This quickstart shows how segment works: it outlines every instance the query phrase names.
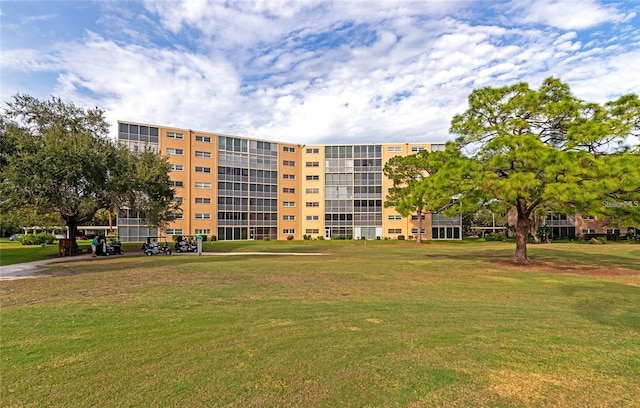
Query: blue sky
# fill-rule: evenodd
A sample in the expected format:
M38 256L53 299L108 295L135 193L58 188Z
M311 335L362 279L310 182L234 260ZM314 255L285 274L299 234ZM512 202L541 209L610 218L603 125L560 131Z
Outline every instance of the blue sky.
M600 103L630 92L640 93L640 1L553 0L465 1L256 1L146 1L0 1L1 34L0 93L4 103L18 92L44 98L54 95L83 106L97 106L104 109L114 131L117 119L299 143L348 143L446 141L452 116L465 110L467 97L473 89L525 81L537 88L545 77L556 76L568 83L576 96Z

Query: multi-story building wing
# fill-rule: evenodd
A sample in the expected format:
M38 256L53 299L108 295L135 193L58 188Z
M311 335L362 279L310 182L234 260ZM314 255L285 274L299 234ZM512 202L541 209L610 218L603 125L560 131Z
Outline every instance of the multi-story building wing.
M170 176L181 210L164 233L168 235L204 235L222 240L272 239L335 238L376 239L417 236L418 221L416 217L404 217L383 204L392 182L383 175L384 164L393 156L414 154L422 150L443 149L443 144L386 144L302 145L253 139L244 137L134 123L118 122L118 140L132 149L148 148L168 157L172 165ZM452 218L427 214L422 221L422 235L426 239L461 239L460 217ZM119 213L119 233L123 241L139 241L158 232L143 225L138 214L123 208Z

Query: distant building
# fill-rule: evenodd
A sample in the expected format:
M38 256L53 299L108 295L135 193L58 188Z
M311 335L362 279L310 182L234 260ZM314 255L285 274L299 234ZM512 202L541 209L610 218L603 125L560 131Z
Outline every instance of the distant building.
M549 227L549 238L558 240L569 239L584 239L594 235L607 235L613 238L626 234L628 229L625 227L611 227L605 219L597 219L591 216L581 214L569 215L562 214L555 212L549 212L542 221L541 226ZM508 216L509 224L516 225L516 216L515 211L511 211Z
M393 182L382 175L384 164L393 156L414 154L422 150L436 151L444 148L444 144L416 143L391 143L312 145L268 141L237 136L118 121L118 141L132 149L150 149L168 157L172 165L171 179L182 210L163 233L167 235L198 235L215 236L220 240L291 239L301 240L306 236L311 238L384 239L412 238L418 234L417 216L403 217L391 208L384 208L384 200ZM462 239L461 217L446 217L439 214L425 214L422 226L422 239ZM122 241L140 241L159 232L144 225L139 215L127 209L120 209L118 219L118 229Z

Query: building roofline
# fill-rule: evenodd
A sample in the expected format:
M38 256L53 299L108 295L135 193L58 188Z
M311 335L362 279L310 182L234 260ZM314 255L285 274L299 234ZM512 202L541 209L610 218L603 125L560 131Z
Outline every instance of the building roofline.
M401 145L443 145L448 141L434 142L387 142L357 143L308 143L306 144L293 142L273 140L247 136L210 131L198 130L173 126L154 124L123 120L117 120L118 124L123 123L135 125L187 131L194 133L201 133L207 135L212 135L237 138L249 140L253 140L266 141L272 143L292 145L307 147L330 146L363 146L378 145L382 146Z

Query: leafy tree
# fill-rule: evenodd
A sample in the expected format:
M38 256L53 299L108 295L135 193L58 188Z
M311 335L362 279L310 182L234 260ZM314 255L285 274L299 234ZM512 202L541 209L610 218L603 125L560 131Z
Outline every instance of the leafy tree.
M450 131L458 136L457 143L475 164L458 168L454 162L447 164L446 173L453 179L462 180L460 191L467 201L494 200L498 203L511 206L517 214L515 262L528 262L527 243L532 215L536 209L547 205L567 214L580 212L603 216L615 215L619 220L638 222L640 211L632 207L617 207L614 211L603 204L608 200L615 202L636 202L640 194L640 155L627 144L629 135L638 135L640 128L640 101L636 95L626 95L604 104L583 101L572 95L568 86L555 78L547 78L538 90L532 90L525 82L498 88L487 87L473 91L469 97L469 107L467 111L454 117Z
M131 152L116 144L108 138L108 126L100 108L84 109L54 97L44 102L31 96L17 94L2 112L0 122L0 160L4 161L0 173L3 210L14 210L30 206L43 213L54 211L58 213L67 226L74 245L78 225L90 222L99 209L110 209L123 204L146 211L157 210L155 214L149 214L149 220L158 224L165 222L172 210L163 207L171 204L175 194L168 184L169 165L167 159L145 152Z
M23 225L20 220L20 213L15 211L0 211L0 236L5 237L9 236L15 233L19 233L23 232L21 227Z
M392 207L405 218L415 213L418 218L418 232L416 238L416 243L421 243L422 217L426 203L424 193L424 189L416 187L421 179L429 175L429 167L428 152L422 151L416 154L407 156L396 156L391 158L385 165L383 171L384 175L393 181L393 187L389 189L389 193L385 201L385 207Z
M493 227L500 228L504 227L507 223L507 214L503 211L492 211L488 206L484 206L471 215L471 222L474 227L480 227L485 228L485 231L488 231L488 229Z
M415 213L418 220L418 233L416 239L417 243L421 243L422 216L428 212L437 213L451 208L453 203L452 198L459 194L459 185L450 182L449 178L441 170L445 164L454 162L459 163L466 161L460 154L459 150L453 144L448 144L445 151L421 151L413 155L392 157L385 165L383 171L386 177L393 181L393 187L389 189L385 202L385 207L394 207L397 212L406 217ZM456 212L465 210L457 207Z

